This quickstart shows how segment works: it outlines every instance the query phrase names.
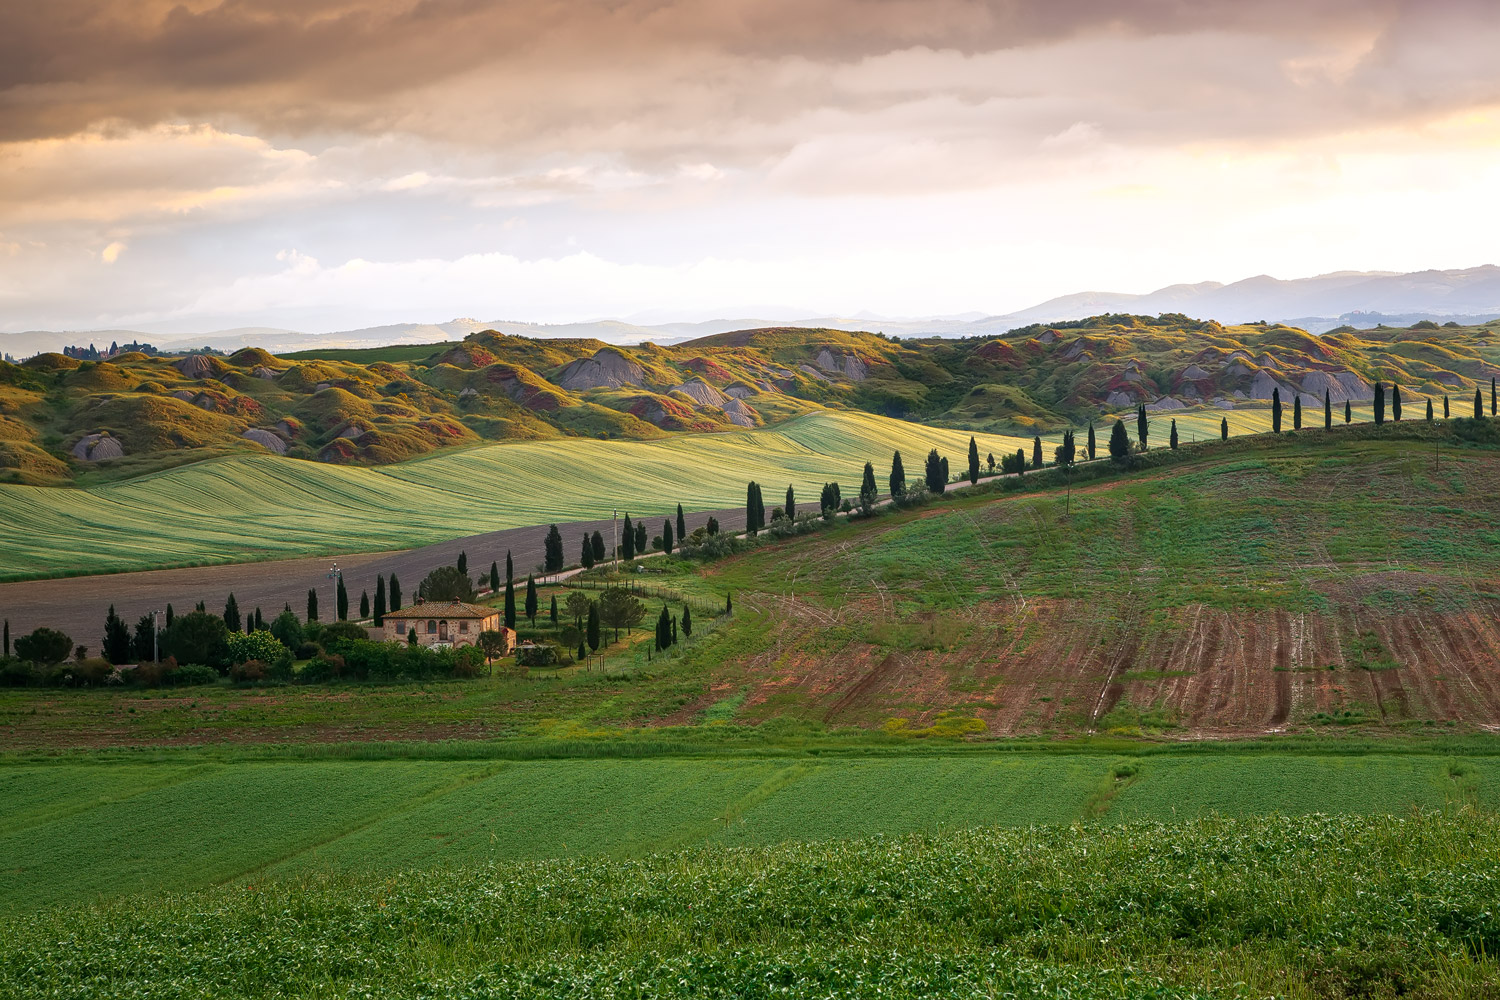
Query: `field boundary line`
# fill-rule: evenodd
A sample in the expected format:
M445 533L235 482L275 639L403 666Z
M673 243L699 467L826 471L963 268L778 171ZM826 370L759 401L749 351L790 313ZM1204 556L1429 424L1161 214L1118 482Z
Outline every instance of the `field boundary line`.
M223 769L226 765L213 762L201 762L169 766L179 769L177 774L160 779L122 795L66 807L59 811L41 815L35 812L9 818L0 818L0 837L18 834L90 811L94 809L125 802L141 795L211 774ZM91 767L100 765L81 762L74 766ZM144 766L155 767L162 765L152 764ZM45 768L47 764L35 765Z

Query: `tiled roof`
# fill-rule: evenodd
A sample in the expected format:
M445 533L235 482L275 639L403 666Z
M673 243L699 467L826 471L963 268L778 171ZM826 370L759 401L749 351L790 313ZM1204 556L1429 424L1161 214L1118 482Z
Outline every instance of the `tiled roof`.
M383 618L404 620L427 619L483 619L500 615L501 611L497 608L469 604L455 600L448 602L429 602L414 604L400 610L386 612Z

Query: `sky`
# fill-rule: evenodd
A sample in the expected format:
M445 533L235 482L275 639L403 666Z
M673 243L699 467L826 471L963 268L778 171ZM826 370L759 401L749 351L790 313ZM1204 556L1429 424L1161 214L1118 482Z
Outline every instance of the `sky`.
M466 316L539 322L1003 313L1082 289L1141 292L1174 282L1305 276L1344 269L1405 271L1493 264L1500 176L1500 5L1470 0L516 0L51 0L0 5L0 330L123 328L172 333L261 325L320 331Z

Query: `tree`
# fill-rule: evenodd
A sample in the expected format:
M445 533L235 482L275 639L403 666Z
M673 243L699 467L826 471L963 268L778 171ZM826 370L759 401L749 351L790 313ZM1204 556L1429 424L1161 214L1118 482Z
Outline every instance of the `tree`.
M348 616L349 599L341 573L337 578L336 583L336 602L337 620L342 621L347 620Z
M307 615L306 617L309 622L318 620L318 598L315 588L309 588L307 596Z
M4 657L9 658L11 654L10 622L7 618L3 624L3 653Z
M441 566L429 573L420 584L417 592L424 600L435 602L461 601L468 602L474 600L475 594L472 581L454 566Z
M559 609L556 594L551 595L550 610L550 623L554 628L558 625L559 619Z
M112 664L123 664L131 661L131 639L129 629L123 620L116 614L115 607L111 605L106 619L104 635L101 650L103 657Z
M1054 464L1066 470L1072 467L1076 458L1076 450L1074 434L1071 429L1064 432L1062 442L1054 451Z
M1430 424L1434 419L1434 407L1431 399L1429 398L1426 403L1426 419Z
M1229 435L1229 427L1226 416L1221 419L1221 441L1227 442Z
M1091 461L1095 459L1096 455L1096 442L1094 425L1090 422L1087 435L1087 458Z
M1385 418L1385 392L1383 384L1378 380L1374 387L1374 421L1377 426L1383 425Z
M254 614L254 630L258 631L265 630L265 622L260 608L257 607Z
M544 568L547 573L555 573L562 570L565 561L562 537L556 524L551 524L544 543Z
M1279 387L1273 388L1272 407L1272 427L1273 433L1281 434L1282 416L1282 405L1279 391Z
M1148 438L1149 430L1147 412L1144 403L1138 405L1137 418L1137 427L1140 450L1144 452L1148 447Z
M1344 411L1344 421L1346 425L1350 423L1352 419L1352 408L1351 403L1347 398Z
M686 528L683 508L681 502L677 506L676 521L677 537L680 541L686 538L688 533Z
M408 630L407 639L408 646L413 647L418 646L419 642L418 634L414 625Z
M898 450L893 453L888 485L892 498L898 500L904 498L906 489L906 477L900 451Z
M513 578L508 578L505 583L505 590L503 612L503 620L506 627L513 630L516 628L517 614L514 582Z
M668 556L672 553L674 546L673 526L671 520L667 518L664 522L662 537L663 543L663 550Z
M1491 416L1497 415L1497 396L1496 379L1492 376L1491 383Z
M1445 394L1443 402L1444 403L1443 410L1444 419L1447 420L1450 418L1450 398Z
M1329 390L1325 389L1325 430L1331 429L1332 425L1331 394Z
M1399 386L1393 384L1392 391L1392 417L1395 422L1399 422L1402 417L1402 407Z
M628 561L633 561L635 554L635 534L632 520L627 512L624 519L623 542L622 558Z
M44 665L50 665L63 661L73 649L72 638L65 633L41 626L28 635L18 637L15 642L16 655L22 660Z
M586 638L591 651L597 652L600 646L600 626L598 602L590 601L587 619Z
M643 521L636 521L636 527L635 548L638 553L645 553L648 544L647 537L647 529ZM764 527L764 512L762 506L761 513L761 526Z
M1179 443L1178 434L1174 417L1171 422L1169 441L1169 446L1171 450L1177 450Z
M577 660L581 661L585 660L588 655L585 644L583 639L581 637L576 654Z
M361 621L370 617L370 601L368 591L362 591L360 600L359 611L359 617Z
M684 604L684 608L681 619L681 625L683 634L691 639L692 631L692 626L690 609L690 605Z
M228 630L222 618L208 613L196 611L176 619L172 627L167 630L164 637L166 650L181 663L194 663L219 668L227 665L228 649Z
M996 461L993 452L989 452L986 459L987 465L987 471L992 475L994 474L996 467Z
M980 460L978 448L975 438L972 435L969 443L968 460L968 477L971 485L976 485L980 474Z
M872 513L878 498L878 490L872 463L867 462L864 468L862 480L858 498L858 504L863 515L868 516Z
M1122 420L1117 420L1112 430L1109 445L1109 450L1111 458L1117 461L1123 461L1129 458L1131 449L1127 432Z
M491 663L494 659L504 655L508 644L504 633L497 630L485 630L478 635L476 643L485 656L487 665Z
M467 575L467 560L466 551L461 551L457 561L457 568L460 573Z
M165 614L164 627L169 629L175 618L173 607L170 602L166 605Z
M671 643L671 625L669 613L664 603L656 622L655 646L658 651L665 650Z
M1293 420L1294 426L1294 430L1300 431L1302 423L1302 418L1300 398L1300 393L1294 393Z
M1482 394L1480 389L1476 388L1474 400L1474 415L1475 419L1479 419L1483 417L1483 407Z
M269 631L276 638L291 652L295 653L305 640L305 635L303 629L294 612L287 608L272 622Z
M726 594L726 600L724 614L727 615L731 615L733 610L732 603L732 592Z
M525 612L530 624L534 626L538 608L538 595L533 577L528 574L525 598Z
M155 658L157 653L156 646L156 623L154 614L146 614L139 619L135 628L131 646L131 651L137 663L152 662ZM10 651L6 648L7 657Z
M500 586L500 579L497 561L492 561L492 565L489 574L489 589L492 594L499 592Z
M241 615L234 594L230 593L227 598L223 616L227 629L231 632L238 632L242 631Z
M592 534L592 544L594 560L596 564L603 561L607 555L605 543L601 531L597 530Z
M402 606L402 593L397 575L393 572L390 577L389 588L390 599L389 610L394 611L400 610Z
M1043 464L1043 457L1041 441L1039 435L1034 436L1032 455L1032 467L1036 469L1042 468Z
M926 459L925 468L925 480L927 488L931 493L939 495L944 494L946 487L946 478L942 470L942 462L937 450L933 448Z
M589 535L586 532L582 542L580 560L581 565L586 569L592 568L595 564L593 549Z
M383 627L383 621L387 608L385 577L378 575L373 612L373 625L378 628Z
M576 590L570 590L565 600L565 606L568 612L572 617L576 626L581 628L588 613L592 602L583 592Z
M820 493L820 514L826 520L831 520L838 510L841 504L840 490L837 483L824 483Z
M709 536L714 536L718 534L720 530L720 526L716 517L710 516L706 524L706 534Z
M783 509L786 517L789 521L794 521L796 514L795 495L793 487L790 483L786 490Z

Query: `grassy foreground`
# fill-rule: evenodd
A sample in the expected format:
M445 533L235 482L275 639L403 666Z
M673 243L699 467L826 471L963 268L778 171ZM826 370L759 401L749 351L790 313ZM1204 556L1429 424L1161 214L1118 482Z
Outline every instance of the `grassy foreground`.
M1466 811L1447 817L1205 819L1191 823L986 830L813 845L691 851L636 860L589 859L384 875L320 876L296 883L243 882L199 894L72 909L1 923L0 993L11 996L146 998L191 997L1115 997L1487 997L1499 977L1500 821Z

